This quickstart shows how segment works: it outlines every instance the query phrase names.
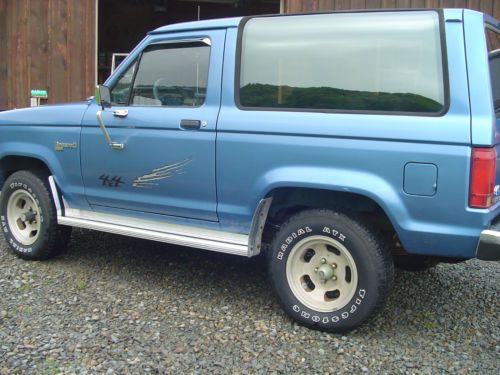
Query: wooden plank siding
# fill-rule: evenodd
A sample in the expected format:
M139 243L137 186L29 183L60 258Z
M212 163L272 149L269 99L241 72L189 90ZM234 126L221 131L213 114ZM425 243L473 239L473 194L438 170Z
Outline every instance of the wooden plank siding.
M7 108L8 100L8 84L7 79L3 78L7 76L7 64L6 62L8 54L7 53L7 25L6 2L1 0L0 1L0 108Z
M0 109L9 109L29 106L30 89L48 90L48 103L57 103L84 99L93 94L95 79L95 4L96 0L0 0Z
M500 0L284 0L284 13L294 13L335 10L362 9L397 8L467 8L481 11L491 15L500 20Z

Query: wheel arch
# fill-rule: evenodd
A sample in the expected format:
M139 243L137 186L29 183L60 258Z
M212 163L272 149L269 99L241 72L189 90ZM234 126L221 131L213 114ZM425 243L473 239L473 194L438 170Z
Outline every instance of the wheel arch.
M384 234L385 239L395 242L401 238L402 243L405 232L402 226L411 219L396 187L380 177L363 171L341 170L333 168L321 168L302 166L278 168L270 171L257 182L257 189L261 191L261 198L272 200L266 222L266 226L263 235L263 242L268 242L283 219L299 211L313 208L323 208L350 212L363 219L366 223Z
M285 190L296 190L306 192L323 192L320 197L327 195L347 198L351 197L351 201L359 199L375 203L387 216L396 229L399 223L403 223L409 219L409 215L399 193L400 187L392 184L378 175L361 170L340 169L333 167L289 166L270 170L258 179L254 187L255 191L259 192L258 196L265 198L274 196Z
M52 174L52 172L48 165L47 161L37 157L17 154L19 155L9 155L3 156L0 160L0 188L4 184L6 179L11 175L16 172L22 170L37 170L42 172L48 175Z
M388 233L393 233L397 232L396 227L393 223L390 217L381 205L372 198L362 194L357 193L319 188L303 187L292 187L288 186L273 189L266 194L266 198L272 198L272 202L269 208L267 222L272 225L278 225L288 217L298 212L306 209L323 208L353 213L357 216L361 216L373 225L379 230Z

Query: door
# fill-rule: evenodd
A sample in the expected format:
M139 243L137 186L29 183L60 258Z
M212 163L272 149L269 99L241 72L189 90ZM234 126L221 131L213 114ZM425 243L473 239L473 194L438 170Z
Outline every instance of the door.
M120 75L110 83L112 107L101 112L101 118L115 147L111 147L104 139L95 114L101 109L93 103L84 116L81 139L82 172L87 200L94 210L109 208L136 211L204 220L216 221L215 150L216 123L220 105L220 88L225 30L213 30L202 34L193 32L174 35L168 34L166 39L156 36L138 53L131 57L128 67L116 71Z

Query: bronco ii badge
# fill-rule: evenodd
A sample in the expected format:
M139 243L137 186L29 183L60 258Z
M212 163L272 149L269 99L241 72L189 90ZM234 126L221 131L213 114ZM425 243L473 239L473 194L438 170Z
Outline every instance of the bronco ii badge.
M64 143L57 141L56 140L54 148L56 152L57 151L62 151L66 148L71 149L77 149L78 146L76 142L70 143Z

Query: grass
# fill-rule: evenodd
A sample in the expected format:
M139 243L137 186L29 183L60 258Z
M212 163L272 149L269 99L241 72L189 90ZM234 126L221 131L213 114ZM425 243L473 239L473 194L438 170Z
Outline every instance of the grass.
M84 280L80 279L77 279L75 285L76 289L78 290L82 290L86 289L87 286Z
M61 372L60 371L59 365L55 359L50 357L45 360L45 369L44 374L51 375L55 375Z

